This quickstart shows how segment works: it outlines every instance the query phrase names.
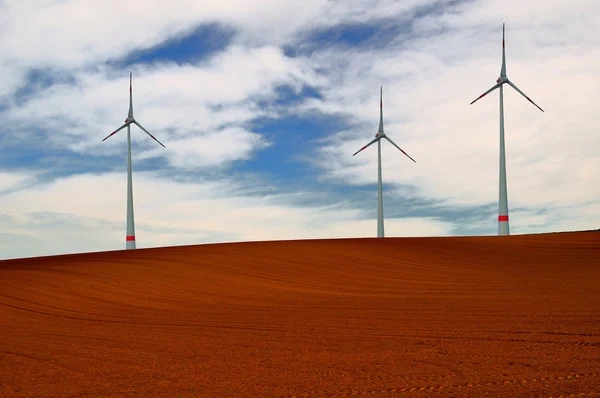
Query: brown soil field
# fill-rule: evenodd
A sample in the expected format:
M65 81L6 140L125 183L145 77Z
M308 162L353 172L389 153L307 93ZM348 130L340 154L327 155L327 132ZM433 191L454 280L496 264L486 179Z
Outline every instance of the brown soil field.
M600 231L497 237L390 238L255 242L144 249L0 261L0 396L81 397L113 396L206 397L330 396L513 397L600 396Z

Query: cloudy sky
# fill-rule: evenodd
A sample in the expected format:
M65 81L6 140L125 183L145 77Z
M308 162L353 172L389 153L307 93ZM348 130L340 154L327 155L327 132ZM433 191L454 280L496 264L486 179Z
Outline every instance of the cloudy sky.
M508 77L546 111L542 113L512 89L504 89L509 206L512 234L600 228L600 134L596 114L600 100L600 37L597 32L600 9L598 0L343 0L247 0L146 2L139 0L42 0L34 1L0 0L0 259L125 248L126 197L126 131L101 141L127 117L129 72L133 72L134 117L167 146L160 147L136 127L132 127L136 238L138 248L233 241L376 236L377 152L375 145L353 157L353 153L373 138L379 123L379 87L383 86L384 123L387 134L416 160L415 164L386 142L382 148L386 236L496 235L497 229L498 173L498 91L472 105L468 104L495 83L501 66L502 25L505 21Z

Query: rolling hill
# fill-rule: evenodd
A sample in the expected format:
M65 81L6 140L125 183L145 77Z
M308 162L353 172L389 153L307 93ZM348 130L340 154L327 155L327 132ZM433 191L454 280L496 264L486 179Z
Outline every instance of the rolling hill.
M0 396L86 397L101 396L236 397L291 396L544 396L599 396L600 386L600 232L583 232L497 237L390 238L254 242L144 249L0 261Z

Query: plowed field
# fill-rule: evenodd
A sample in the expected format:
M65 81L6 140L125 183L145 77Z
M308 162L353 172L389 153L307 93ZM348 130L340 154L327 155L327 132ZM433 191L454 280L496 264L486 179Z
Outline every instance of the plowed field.
M469 396L516 397L600 396L600 231L504 237L404 238L258 242L163 248L0 261L0 396L75 396L256 397L279 396Z

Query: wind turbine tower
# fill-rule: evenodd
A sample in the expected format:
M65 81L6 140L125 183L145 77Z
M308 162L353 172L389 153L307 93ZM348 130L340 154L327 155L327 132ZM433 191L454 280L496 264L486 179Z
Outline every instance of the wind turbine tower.
M502 62L500 76L496 81L497 84L495 85L472 102L472 104L494 90L499 88L500 109L500 143L499 176L499 202L498 225L498 235L510 235L509 224L507 190L506 173L505 146L504 114L503 101L503 85L508 84L544 113L543 109L536 104L526 95L512 82L508 78L506 73L505 50L505 44L504 35L505 27L503 23L502 56Z
M378 143L378 210L377 233L378 238L384 238L384 222L383 209L382 186L382 175L381 152L381 139L384 138L414 162L416 163L416 161L397 145L384 133L383 122L382 99L382 89L381 87L380 96L380 120L378 133L376 134L374 139L355 153L352 155L354 156L371 145L376 142Z
M136 249L133 201L132 174L131 149L131 140L130 125L135 124L159 144L164 148L166 147L144 128L140 123L136 121L133 115L132 88L132 74L130 71L130 96L128 117L125 119L125 123L120 127L102 140L104 141L126 127L127 127L127 142L128 146L127 159L127 215L126 238L126 249Z

